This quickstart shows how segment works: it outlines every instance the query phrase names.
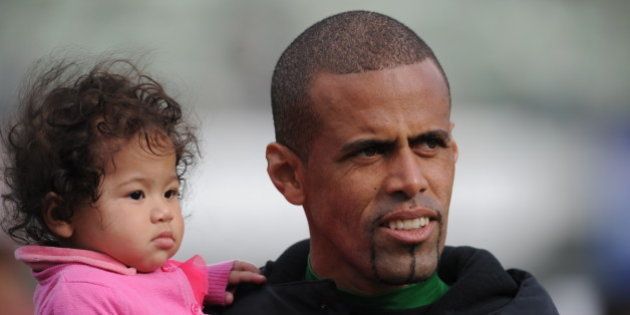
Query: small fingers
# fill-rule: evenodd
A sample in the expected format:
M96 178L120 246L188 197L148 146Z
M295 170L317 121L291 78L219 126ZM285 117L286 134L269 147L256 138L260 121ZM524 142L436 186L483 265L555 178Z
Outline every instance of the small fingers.
M241 261L234 261L233 271L247 271L255 273L260 273L260 272L259 268L252 264L247 262Z
M264 283L267 279L259 273L248 271L231 271L228 280L229 285L236 285L240 283L245 283L245 282L249 283L260 284Z
M233 303L234 297L233 293L229 292L226 292L225 297L225 305L231 305Z

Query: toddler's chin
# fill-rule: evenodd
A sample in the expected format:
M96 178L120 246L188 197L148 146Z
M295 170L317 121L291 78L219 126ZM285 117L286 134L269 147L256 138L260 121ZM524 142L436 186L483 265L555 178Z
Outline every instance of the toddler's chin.
M160 268L165 264L167 259L166 258L164 259L156 259L148 261L142 261L134 263L130 263L129 266L133 268L135 268L138 273L150 273L155 271Z
M142 273L150 273L155 271L163 265L164 264L157 265L153 265L146 265L130 266L137 270L137 272Z

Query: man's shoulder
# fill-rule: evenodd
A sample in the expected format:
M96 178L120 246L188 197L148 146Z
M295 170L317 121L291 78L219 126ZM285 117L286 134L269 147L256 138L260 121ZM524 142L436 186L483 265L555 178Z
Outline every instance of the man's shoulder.
M304 278L310 248L308 239L297 242L289 247L274 261L268 261L261 269L267 280L266 284L262 286L250 284L239 285L235 294L235 303L226 309L205 309L213 313L230 314L308 314L310 309L315 314L321 312L320 307L315 301L318 292L330 292L335 285L330 281L307 282ZM296 301L300 301L300 305L296 307Z
M305 239L295 243L289 247L274 261L268 261L262 269L263 273L267 278L267 282L271 284L275 284L303 280L307 264L310 247L309 239Z
M458 315L457 310L462 314L528 314L532 312L539 314L558 314L551 299L544 289L530 273L515 269L505 270L498 260L488 251L467 246L457 247L446 246L441 257L438 272L440 276L450 287L449 291L431 306L420 311L408 310L401 313L408 314L440 314L448 311ZM340 298L332 281L305 281L304 277L309 249L309 240L303 240L291 246L275 261L268 262L263 269L269 281L265 286L247 286L238 289L234 305L224 310L222 314L315 314L327 309L332 313L347 314L352 308Z
M525 271L517 269L510 269L506 271L517 283L519 287L516 295L512 301L501 310L507 314L531 314L534 311L539 314L559 314L551 298L544 288L533 275ZM525 310L531 310L526 313Z
M472 310L478 310L479 314L489 313L498 314L558 314L551 298L543 287L531 273L517 269L506 270L495 256L487 250L467 246L455 247L446 246L442 255L438 270L440 277L451 287L443 298L436 302L436 306L448 308L466 308Z

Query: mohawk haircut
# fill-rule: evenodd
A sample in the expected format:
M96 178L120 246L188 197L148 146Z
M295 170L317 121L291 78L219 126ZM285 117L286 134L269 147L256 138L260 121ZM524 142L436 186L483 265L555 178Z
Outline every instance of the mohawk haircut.
M312 107L308 91L312 79L317 73L324 72L339 74L347 74L386 69L420 62L428 58L434 61L442 74L448 88L448 81L442 68L430 47L414 32L405 25L394 19L378 13L366 11L348 11L324 19L311 26L298 36L283 53L277 63L273 74L271 87L272 107L276 141L294 151L302 161L307 161L310 144L319 127L318 117Z

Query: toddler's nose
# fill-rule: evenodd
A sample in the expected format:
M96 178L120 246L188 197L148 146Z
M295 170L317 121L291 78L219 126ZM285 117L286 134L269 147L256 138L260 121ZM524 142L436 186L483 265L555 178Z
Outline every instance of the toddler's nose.
M172 220L174 216L172 206L169 205L165 202L157 202L153 207L151 214L151 218L153 222L167 222Z

